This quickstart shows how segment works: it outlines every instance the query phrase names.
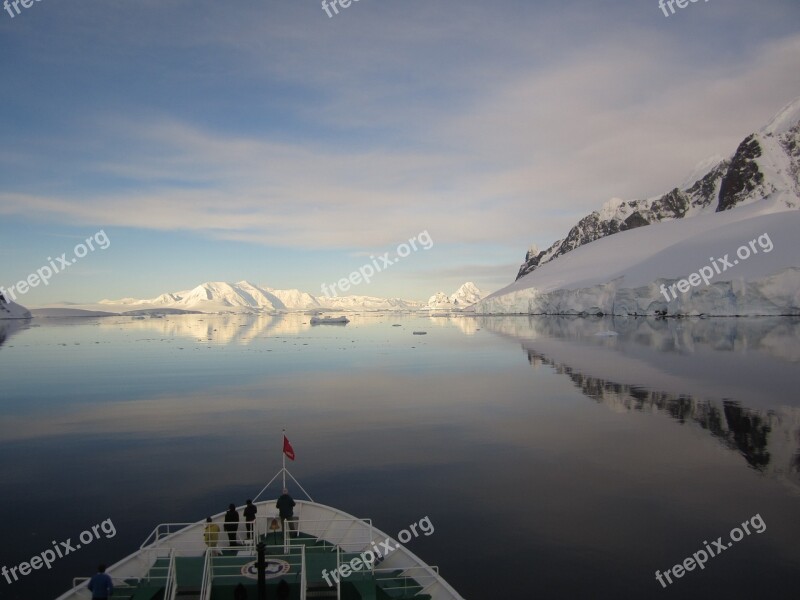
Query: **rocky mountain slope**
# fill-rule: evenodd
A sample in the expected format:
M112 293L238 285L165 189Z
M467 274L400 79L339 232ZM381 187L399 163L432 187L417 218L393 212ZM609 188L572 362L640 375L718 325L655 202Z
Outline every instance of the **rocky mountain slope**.
M723 211L769 198L788 208L798 208L800 195L800 96L779 112L766 127L744 139L732 156L717 163L690 185L682 189L677 187L658 197L626 201L615 199L606 202L601 209L583 218L562 238L542 252L535 245L529 249L517 275L517 280L550 261L583 245L613 234L659 222L692 217L703 214Z
M729 159L723 160L688 187L673 190L655 199L629 201L615 200L580 221L567 236L542 252L531 248L515 282L477 303L472 310L483 313L667 315L800 315L800 181L800 97L777 114L765 128L747 137Z

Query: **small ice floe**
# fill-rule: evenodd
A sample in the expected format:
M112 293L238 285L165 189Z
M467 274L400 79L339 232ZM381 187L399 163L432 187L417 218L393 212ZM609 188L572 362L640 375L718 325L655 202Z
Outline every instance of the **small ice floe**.
M346 324L350 322L346 316L342 316L338 317L313 317L309 320L311 325L329 324Z
M618 336L618 333L613 331L599 331L601 332L596 332L594 335L598 337L613 337Z
M413 335L425 335L428 333L425 331L415 331L414 330Z

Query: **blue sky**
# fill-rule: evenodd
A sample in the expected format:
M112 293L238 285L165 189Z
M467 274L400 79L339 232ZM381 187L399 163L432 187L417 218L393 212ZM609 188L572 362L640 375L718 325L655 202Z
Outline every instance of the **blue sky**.
M146 297L189 288L208 280L242 281L320 293L320 288L425 230L435 247L412 254L352 293L421 299L472 280L488 292L512 281L530 243L543 247L562 237L574 222L612 197L637 198L659 194L681 183L696 164L712 155L724 155L800 93L800 5L794 0L715 0L694 2L666 18L655 0L584 1L360 0L330 19L315 0L136 0L40 0L13 18L0 11L0 286L8 287L102 228L112 242L109 249L92 253L20 300L27 307L62 301L91 302L103 298Z

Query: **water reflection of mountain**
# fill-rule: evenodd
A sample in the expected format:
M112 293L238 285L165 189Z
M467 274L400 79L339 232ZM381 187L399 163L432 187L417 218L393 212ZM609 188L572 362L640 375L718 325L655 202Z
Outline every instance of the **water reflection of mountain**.
M740 452L750 466L763 472L770 463L771 455L768 449L768 438L774 427L780 427L782 422L773 415L762 415L756 411L744 408L734 401L723 401L722 410L712 402L695 400L691 396L670 394L585 376L562 364L557 364L541 354L529 349L528 354L529 362L535 366L542 364L551 366L557 373L568 376L585 395L618 411L662 411L682 424L692 422L707 430L729 448ZM790 462L796 472L800 461L800 454L796 454ZM795 429L795 435L800 434L800 429ZM797 426L797 419L792 425Z
M466 335L474 335L480 328L477 319L462 315L454 315L442 314L444 315L430 314L429 320L434 323L440 323L445 322L449 325L457 327L460 331Z
M546 318L479 318L480 327L520 341L532 367L544 365L567 377L588 397L617 412L639 411L666 414L681 424L694 424L743 457L749 467L779 479L800 492L800 409L795 391L799 380L796 362L800 352L800 338L797 319L746 319L685 320Z
M266 315L172 315L162 318L111 318L99 319L100 327L126 328L126 330L137 331L166 338L171 337L193 339L199 342L209 342L219 344L247 344L257 338L269 335L286 335L299 333L310 328L309 316L300 314L291 314L274 316Z
M14 334L22 329L27 329L30 325L30 319L10 319L8 320L0 320L0 346L6 343Z
M787 362L800 362L800 319L792 317L687 319L546 317L508 316L504 317L479 317L475 319L478 327L489 329L495 332L525 339L544 337L564 339L584 339L610 329L616 333L618 338L661 351L685 353L691 353L704 348L727 352L759 352Z
M246 345L258 338L281 336L296 335L316 329L316 325L311 326L310 319L315 313L287 313L274 315L258 314L201 314L169 315L157 318L139 316L110 317L98 319L98 323L101 327L134 331L161 338L182 338L200 343L225 345L232 344ZM350 328L382 321L390 321L399 317L398 313L347 313ZM344 313L334 311L326 314L330 316L338 316ZM49 325L57 324L58 319L47 319ZM339 333L347 331L345 326L335 328ZM322 325L322 331L331 331L329 326Z

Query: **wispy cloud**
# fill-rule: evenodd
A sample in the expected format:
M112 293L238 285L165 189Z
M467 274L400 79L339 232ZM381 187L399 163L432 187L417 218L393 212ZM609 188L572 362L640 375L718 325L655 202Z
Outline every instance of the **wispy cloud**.
M476 265L484 247L500 244L518 259L532 240L543 245L561 237L575 220L611 197L634 198L662 193L682 180L695 164L712 154L726 154L800 91L800 35L784 25L799 13L795 3L779 0L757 7L741 0L701 7L667 23L654 6L551 2L494 4L453 1L368 4L330 21L318 7L297 3L246 3L234 10L222 3L181 1L114 5L91 1L68 10L60 5L39 11L34 32L3 24L19 53L7 65L9 86L0 98L9 109L0 116L5 149L0 155L0 214L39 222L122 227L165 232L190 231L208 240L232 240L291 249L342 249L351 254L394 245L427 228L439 246L462 245L473 249L462 261Z
M352 148L332 149L323 143L290 143L216 132L169 118L143 125L124 118L102 124L118 141L118 155L86 161L83 169L122 180L122 192L93 191L79 198L0 193L0 212L33 216L55 215L76 222L173 230L203 230L213 237L287 246L352 247L356 238L359 244L392 244L406 232L435 228L441 241L474 243L512 236L558 235L577 212L590 210L610 196L634 197L666 191L699 160L723 148L732 151L742 136L765 121L777 107L778 97L789 98L800 86L785 74L800 72L800 36L765 45L748 63L713 80L703 73L671 83L652 77L665 47L651 42L651 54L630 58L625 47L592 48L566 65L506 83L461 112L415 126L423 149L437 145L437 140L451 140L453 147L420 152L379 147L368 151ZM756 90L751 98L740 91Z

